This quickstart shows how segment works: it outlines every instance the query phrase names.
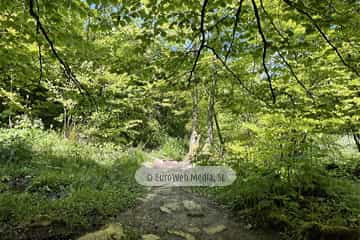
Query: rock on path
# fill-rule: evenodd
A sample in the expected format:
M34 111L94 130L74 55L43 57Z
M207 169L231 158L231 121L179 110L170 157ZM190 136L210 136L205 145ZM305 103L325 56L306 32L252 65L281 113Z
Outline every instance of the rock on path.
M252 231L247 228L245 223L240 222L233 219L229 211L206 198L192 192L191 193L189 188L171 187L152 187L145 198L139 199L139 203L135 208L130 209L126 212L119 215L117 220L125 226L131 227L141 234L143 239L182 240L264 240L278 239L278 237L263 233Z

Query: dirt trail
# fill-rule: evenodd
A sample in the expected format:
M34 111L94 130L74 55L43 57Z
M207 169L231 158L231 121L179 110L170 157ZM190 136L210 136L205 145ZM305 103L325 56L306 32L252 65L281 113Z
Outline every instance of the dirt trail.
M144 198L139 199L139 203L136 207L125 212L120 215L117 220L125 226L133 228L142 235L143 240L154 240L158 239L167 240L238 240L265 240L278 239L278 237L267 233L262 233L258 231L249 230L249 225L233 218L229 210L213 202L207 198L191 191L190 187L152 187Z

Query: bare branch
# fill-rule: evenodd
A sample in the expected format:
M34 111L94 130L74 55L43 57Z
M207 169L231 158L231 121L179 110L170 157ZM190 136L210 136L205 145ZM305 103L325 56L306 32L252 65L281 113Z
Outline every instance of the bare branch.
M199 48L197 51L194 63L190 72L190 74L188 78L188 84L190 85L192 77L196 69L197 64L199 60L201 53L205 45L206 40L205 25L205 21L206 7L208 3L208 0L204 0L201 11L200 31L201 35L201 40Z
M62 66L64 70L66 77L76 85L80 92L81 93L86 95L91 99L94 104L96 102L95 101L91 96L89 92L85 89L76 77L75 75L69 66L59 55L52 41L49 37L40 20L40 18L34 10L34 0L29 0L29 12L36 22L37 28L42 33L50 47L51 50L53 54Z
M277 52L279 56L285 64L286 65L290 72L297 82L305 91L310 98L314 99L314 96L312 92L308 90L302 81L300 81L300 80L297 76L292 67L286 59L281 53L282 52L278 51Z
M266 101L255 94L245 85L241 79L227 64L216 51L213 47L206 45L205 44L205 48L209 49L220 62L226 70L228 72L238 81L241 87L247 91L247 92L258 100L259 100L269 106L269 105Z
M274 29L281 38L285 41L287 41L287 39L276 26L272 18L268 13L265 8L263 2L263 0L260 0L261 7L263 11L266 16L266 17L270 22L270 23L273 27Z
M206 45L204 46L208 49L209 49L220 62L229 73L235 77L243 88L250 93L251 91L245 86L243 82L238 76L226 63L216 51L213 47Z
M237 11L235 15L235 20L232 33L232 38L228 49L225 55L225 62L226 62L228 58L231 51L231 49L233 45L235 38L236 31L238 23L240 19L240 17L242 6L244 0L240 0L239 5Z
M39 25L37 21L36 26L36 39L38 47L38 51L39 67L39 79L38 83L40 84L42 80L43 72L42 55L41 46L41 42L39 40L38 36L40 32ZM37 15L40 16L40 12L39 7L38 0L35 0L37 12Z
M43 73L43 69L42 56L41 45L38 41L38 51L39 67L39 85L42 80Z
M266 65L266 53L268 45L264 34L262 30L260 18L258 11L258 9L256 5L255 0L252 0L252 4L254 9L254 12L257 24L259 34L260 34L262 39L263 45L263 49L262 64L267 77L268 82L271 93L273 104L277 103L276 102L276 97L275 92L272 85L271 77L269 73L268 69Z
M283 0L287 5L293 8L294 8L300 13L306 16L314 26L320 34L322 37L327 43L335 52L342 63L342 64L348 68L358 76L360 77L360 74L358 70L357 69L346 62L336 46L335 46L323 31L311 15L302 9L297 6L296 4L289 0Z
M296 81L305 91L309 97L313 99L314 97L311 91L308 90L304 84L297 76L290 63L286 60L285 56L282 55L280 51L277 51L277 53L281 59L285 64ZM285 41L287 41L287 39L281 32L277 27L274 22L272 18L268 12L266 10L263 3L263 0L260 0L261 7L268 20L269 20L271 25L277 34Z

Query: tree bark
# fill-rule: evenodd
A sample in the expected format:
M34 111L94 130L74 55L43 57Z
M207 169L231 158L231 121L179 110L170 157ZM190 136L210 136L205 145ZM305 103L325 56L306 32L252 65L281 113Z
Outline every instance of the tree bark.
M217 131L220 144L220 151L219 149L221 157L223 157L223 156L225 152L225 146L224 141L222 136L220 127L217 117L215 110L214 113L214 118L215 124Z
M10 113L8 117L8 122L10 130L12 127L13 129L12 115L11 117L12 113L12 110L10 110ZM10 84L10 92L12 95L13 91L13 80L11 76L9 76Z
M208 104L207 123L207 144L211 147L213 146L214 138L214 112L215 94L216 80L215 76L210 85L208 93Z
M197 160L196 159L198 150L200 142L200 135L198 132L198 124L199 126L198 120L199 122L198 116L199 118L198 99L199 98L198 93L197 80L196 78L193 82L192 95L192 126L190 139L189 144L189 151L186 157L186 160L191 161Z
M360 153L360 134L358 133L353 133L353 137L358 150Z
M65 139L67 136L66 132L67 130L67 110L65 106L64 105L63 111L64 109L63 124L63 135Z

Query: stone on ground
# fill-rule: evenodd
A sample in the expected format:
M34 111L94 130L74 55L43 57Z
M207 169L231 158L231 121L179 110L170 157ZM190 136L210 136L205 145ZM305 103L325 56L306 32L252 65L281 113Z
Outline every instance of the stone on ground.
M144 234L146 235L142 235L142 240L160 240L160 237L156 235L152 234Z
M115 224L110 224L101 230L91 233L89 233L77 239L80 240L121 240L125 238L125 235L124 230L122 225L118 223L113 223Z
M220 225L216 225L203 228L203 231L209 235L213 235L220 232L224 231L226 228L226 226L221 224Z
M184 199L183 204L185 208L186 209L190 211L195 211L193 210L201 211L201 205L200 205L197 203L191 200L185 200Z
M164 206L161 206L160 209L160 211L168 214L172 214L171 210Z
M177 203L175 202L171 202L173 203L167 203L161 206L160 209L162 212L170 214L173 212L175 212L181 210L181 206Z
M184 231L174 230L168 230L168 233L174 235L184 238L186 240L196 240L194 236L189 233L183 232Z
M187 215L191 217L203 217L204 215L203 211L202 210L201 205L192 200L184 200L183 202L184 208L188 211Z
M200 228L196 227L190 227L186 229L188 232L193 233L197 233L201 232Z
M30 224L28 225L31 227L46 227L50 226L53 222L53 218L52 220L51 217L47 215L36 215L32 220Z
M252 225L252 223L251 225L250 223L246 225L245 228L245 229L249 230L254 227Z

